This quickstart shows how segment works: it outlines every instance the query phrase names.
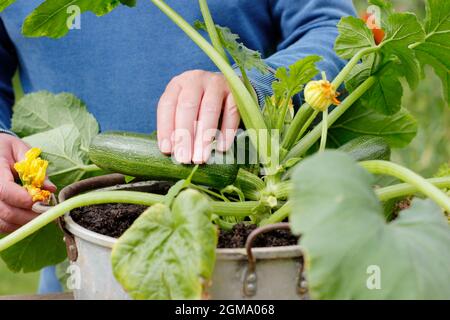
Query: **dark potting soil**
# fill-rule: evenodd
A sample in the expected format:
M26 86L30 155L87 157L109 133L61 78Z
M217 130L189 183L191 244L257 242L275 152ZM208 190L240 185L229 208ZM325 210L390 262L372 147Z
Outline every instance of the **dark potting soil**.
M71 215L72 219L78 224L87 229L101 234L116 238L120 237L147 208L146 206L127 204L102 204L96 205L88 206L72 210ZM256 229L255 225L240 223L234 226L232 230L228 231L220 231L218 244L218 248L243 248L249 234ZM299 239L286 230L276 230L259 235L255 240L253 247L270 247L296 245Z
M89 230L105 235L116 238L120 237L132 224L148 207L140 205L124 204L103 204L99 205L95 205L78 208L71 211L71 217L76 223Z
M240 223L233 226L232 230L228 231L221 231L219 235L218 248L243 248L248 237L252 231L256 229L256 225ZM276 230L258 235L253 242L253 247L273 247L295 245L298 243L298 237L294 236L287 230L282 229L280 230Z

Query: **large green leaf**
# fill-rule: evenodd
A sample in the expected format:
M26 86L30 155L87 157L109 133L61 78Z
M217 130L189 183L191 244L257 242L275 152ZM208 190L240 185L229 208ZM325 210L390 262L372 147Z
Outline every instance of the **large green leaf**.
M108 13L122 2L118 0L46 0L31 13L26 19L23 25L23 34L30 37L38 37L45 36L55 38L59 38L67 34L69 30L67 25L72 13L68 13L68 8L72 6L76 6L80 9L80 13L90 11L99 16L103 15ZM132 4L132 1L125 1L129 4Z
M6 8L16 1L17 0L0 0L0 12L1 12Z
M416 54L422 65L431 65L434 69L437 75L441 78L443 86L445 99L449 102L450 100L450 1L444 0L427 0L426 11L425 29L426 35L425 41L415 48Z
M216 229L212 223L208 200L197 191L188 189L180 193L174 202L171 209L165 205L161 204L154 205L140 216L134 223L122 236L114 247L112 254L112 264L115 277L132 298L137 299L198 299L202 298L203 288L211 278L215 260L215 254L217 239Z
M43 158L49 161L49 165L47 173L51 181L60 189L68 185L81 179L84 174L89 170L88 163L89 162L88 153L81 149L81 136L77 128L71 124L66 124L54 129L29 136L23 139L32 146L41 148Z
M365 106L385 115L392 115L396 113L401 109L401 105L403 92L403 88L398 76L393 69L389 69L381 76L376 78L375 84L361 98L361 103Z
M39 133L60 127L61 125L70 124L76 127L80 134L83 149L87 151L93 137L98 134L99 130L98 124L94 117L88 112L85 104L73 95L68 93L53 94L46 91L41 91L35 93L27 94L16 103L13 108L12 129L15 133L22 137Z
M44 267L57 264L63 261L66 257L66 249L62 232L55 223L51 223L16 244L8 249L0 253L0 256L4 261L10 270L14 272L32 272L41 270Z
M341 19L337 26L338 27L339 35L337 39L336 38L335 49L336 53L343 59L351 59L355 55L361 50L367 48L376 46L373 34L371 30L367 26L365 22L361 19L355 17L350 16Z
M450 299L450 276L450 229L441 209L429 200L414 200L410 209L403 211L395 221L387 223L383 215L383 208L371 187L374 180L372 176L348 156L341 152L329 151L312 157L303 161L295 170L293 181L291 225L294 232L302 235L300 242L306 257L306 275L311 296L316 299Z
M402 109L396 114L391 116L387 116L365 107L359 104L355 104L342 116L336 121L330 129L328 135L331 141L339 146L353 139L363 135L378 136L384 138L391 147L403 147L409 144L416 135L418 128L416 120L413 117L406 109Z
M399 59L400 65L396 68L399 73L405 77L411 87L414 88L417 86L420 76L420 66L418 61L415 56L414 51L409 48L409 46L421 41L425 38L425 33L416 16L411 13L393 13L388 17L386 25L384 27L386 34L385 38L381 45L382 47L381 52L388 57L392 55L396 56Z

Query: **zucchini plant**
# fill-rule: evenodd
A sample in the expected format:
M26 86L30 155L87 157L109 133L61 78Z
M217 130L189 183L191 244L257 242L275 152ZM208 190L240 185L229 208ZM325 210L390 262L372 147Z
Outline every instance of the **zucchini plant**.
M313 298L449 298L450 231L444 212L450 212L450 197L442 190L450 187L450 175L426 179L408 169L389 161L390 148L406 146L418 131L416 121L401 104L403 77L413 90L422 78L421 68L430 64L442 81L445 99L449 101L450 2L443 0L427 0L425 21L421 21L412 13L395 12L391 3L384 0L369 0L371 4L378 5L382 16L376 40L364 21L354 17L346 17L339 21L335 52L348 63L331 82L315 66L321 57L311 56L276 70L272 97L265 97L265 105L260 108L246 71L255 68L265 73L267 69L259 53L246 48L227 27L215 25L206 1L198 1L205 22L188 23L162 0L150 0L205 52L227 79L234 96L258 162L257 166L213 163L200 166L177 165L159 152L153 136L113 132L98 134L98 125L76 98L63 111L52 106L68 103L64 96L40 92L24 97L15 107L13 129L33 146L42 148L44 157L50 161L49 175L63 185L106 171L118 172L134 177L177 181L166 196L126 191L110 191L82 194L59 204L20 229L0 240L1 256L13 270L31 271L60 260L61 254L35 259L28 258L41 248L61 238L47 227L55 219L77 207L105 203L129 203L151 206L117 242L112 253L113 270L117 279L132 297L139 299L201 298L207 292L215 261L216 227L226 230L239 222L266 225L289 219L293 233L302 235L300 242L306 258L306 272L310 293ZM25 21L23 31L28 36L60 37L69 32L61 10L74 1L46 0ZM394 199L418 194L410 207L393 220L384 215L383 205ZM120 2L112 1L79 1L83 10L102 15L112 10ZM371 265L378 265L384 274L382 290L369 290L366 285L367 269ZM403 183L376 189L373 175L393 176ZM291 100L303 91L305 100L296 113ZM24 108L30 108L40 99L48 99L44 107L20 112ZM240 70L239 77L231 65L230 57ZM30 120L48 118L42 126ZM13 1L0 2L0 10ZM214 158L235 157L216 153ZM132 7L134 1L119 1ZM321 112L322 121L315 121ZM81 116L88 121L74 120ZM210 41L202 35L206 31Z

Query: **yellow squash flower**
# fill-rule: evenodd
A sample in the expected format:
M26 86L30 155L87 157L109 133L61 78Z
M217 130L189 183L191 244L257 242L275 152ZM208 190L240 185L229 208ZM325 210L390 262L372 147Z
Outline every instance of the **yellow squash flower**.
M31 148L25 155L25 159L19 162L15 163L14 167L24 187L32 197L33 202L40 201L47 201L50 196L50 192L46 190L41 189L44 183L46 176L46 172L48 165L48 161L42 159L38 156L41 154L41 150L38 148Z
M325 80L319 80L317 81L312 81L307 84L304 91L305 101L314 109L318 111L325 111L332 104L338 105L341 103L337 98L339 94L337 93L335 88L329 81Z

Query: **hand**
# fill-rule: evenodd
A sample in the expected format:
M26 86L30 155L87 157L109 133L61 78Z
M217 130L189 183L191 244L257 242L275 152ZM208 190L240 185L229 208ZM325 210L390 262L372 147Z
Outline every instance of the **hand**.
M25 159L25 154L30 147L18 138L8 134L2 133L0 135L0 233L8 233L13 231L35 218L38 214L34 213L31 209L33 202L31 197L25 189L14 182L17 175L13 167L15 162ZM48 180L44 183L44 188L52 192L56 192L56 187Z
M217 139L217 151L226 152L232 145L236 131L239 125L240 117L234 100L224 76L220 74L198 70L186 72L172 79L160 99L157 112L158 145L161 151L166 154L173 154L176 160L181 163L187 164L192 162L197 164L204 163L209 159L212 148L211 144L216 135L219 124L219 120L222 114L220 133Z

